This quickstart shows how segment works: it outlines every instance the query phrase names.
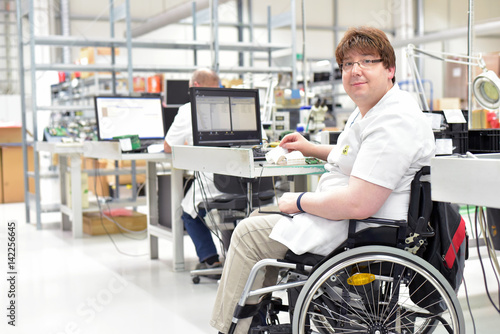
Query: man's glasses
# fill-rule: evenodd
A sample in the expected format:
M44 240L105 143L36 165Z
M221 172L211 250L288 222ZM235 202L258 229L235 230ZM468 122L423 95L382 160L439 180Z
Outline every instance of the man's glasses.
M371 67L375 64L383 61L383 59L376 59L374 60L365 59L355 62L345 62L341 64L341 70L345 72L350 72L353 68L354 64L358 64L358 66L362 69L366 69Z

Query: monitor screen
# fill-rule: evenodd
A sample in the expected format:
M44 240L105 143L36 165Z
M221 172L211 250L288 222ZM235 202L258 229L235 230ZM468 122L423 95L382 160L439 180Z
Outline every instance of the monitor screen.
M182 105L189 102L189 80L174 80L168 79L165 83L165 89L166 103L169 105Z
M190 91L193 133L193 145L204 146L233 147L242 146L258 145L262 143L262 132L260 114L260 110L259 93L257 89L206 88L192 87Z
M99 140L112 140L114 137L126 135L138 135L140 139L164 139L165 133L163 119L163 111L161 97L157 96L137 97L115 96L95 96L95 108L98 137Z
M178 109L180 108L174 107L163 107L163 120L165 132L167 133L173 123L174 120L178 112Z

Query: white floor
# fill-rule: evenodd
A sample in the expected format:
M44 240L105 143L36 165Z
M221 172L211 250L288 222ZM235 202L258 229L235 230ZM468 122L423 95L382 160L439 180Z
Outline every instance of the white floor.
M147 239L133 240L120 235L113 235L117 249L107 236L87 236L81 239L73 239L70 232L61 232L59 223L44 223L42 230L37 230L35 224L26 224L24 214L24 204L1 204L0 209L0 266L3 272L0 282L0 333L38 333L42 334L79 333L154 333L218 333L208 325L217 285L213 280L203 279L199 285L192 284L189 272L173 272L171 264L171 242L160 239L160 260L149 260ZM471 256L466 265L466 280L477 333L500 333L500 314L495 311L487 299L476 250L471 248ZM16 327L6 325L8 320L7 247L7 223L11 220L16 220L18 229L16 238L18 249L16 256L17 268L17 302ZM185 249L187 269L194 268L197 261L191 241L187 236ZM474 333L462 288L459 295L467 323L467 333ZM488 285L493 292L492 296L498 306L498 284L488 269ZM488 260L486 265L491 268Z

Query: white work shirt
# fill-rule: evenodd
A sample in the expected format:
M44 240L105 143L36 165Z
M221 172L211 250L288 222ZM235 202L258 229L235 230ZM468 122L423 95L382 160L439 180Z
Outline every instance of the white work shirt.
M351 114L344 130L338 139L337 144L329 154L325 168L329 171L321 176L316 192L323 192L340 187L347 187L351 175L366 181L393 190L386 201L374 217L393 219L407 219L409 200L410 186L416 172L424 166L429 165L435 151L435 141L431 126L415 100L409 93L400 90L397 84L362 118L358 108ZM308 252L323 255L327 255L347 239L348 220L333 221L303 212L292 218L282 218L274 228L269 237L284 244L295 253L299 255ZM358 230L368 227L370 224L358 224Z
M196 218L199 204L205 200L210 200L214 197L223 194L217 190L213 181L213 173L199 173L200 178L195 180L183 199L181 203L184 212L188 213L191 217ZM166 135L165 140L170 146L177 145L193 145L192 125L191 116L191 107L190 102L181 106L173 122ZM203 192L200 186L200 180L203 185ZM197 157L193 157L194 161ZM194 199L193 196L193 190L194 192Z

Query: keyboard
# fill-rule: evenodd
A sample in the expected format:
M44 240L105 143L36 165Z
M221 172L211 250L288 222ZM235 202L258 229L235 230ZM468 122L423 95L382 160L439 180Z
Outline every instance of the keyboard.
M140 153L144 152L148 152L148 147L152 145L163 144L163 140L153 139L141 139L140 142L140 147L134 150L130 151L131 152Z
M254 147L252 148L254 160L258 161L262 160L266 160L265 156L268 151L269 153L269 149L265 149L261 147Z
M162 144L163 142L163 140L161 139L140 139L141 147L147 147L151 145L158 144Z

